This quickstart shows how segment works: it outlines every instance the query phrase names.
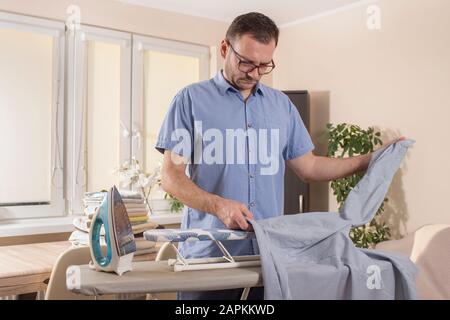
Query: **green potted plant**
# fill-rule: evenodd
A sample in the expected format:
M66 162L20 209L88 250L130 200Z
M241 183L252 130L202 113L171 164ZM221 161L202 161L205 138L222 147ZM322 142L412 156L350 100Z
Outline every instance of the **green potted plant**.
M176 198L170 194L168 193L166 193L164 198L169 201L170 211L174 213L178 213L181 212L185 205Z
M374 151L374 147L382 144L380 137L380 132L376 132L372 126L365 130L356 125L344 123L335 125L330 123L327 126L328 150L327 157L335 157L356 156L366 154ZM350 232L350 237L356 246L362 248L372 248L378 243L390 239L390 228L381 220L384 209L384 203L389 200L385 198L372 221L365 225L356 228L352 228ZM340 210L349 192L353 189L363 176L365 172L359 172L350 176L332 181L331 187L338 203Z
M117 170L119 173L119 178L121 186L125 188L132 187L140 191L148 208L149 214L154 214L154 211L151 205L152 200L151 197L152 189L161 186L161 170L162 166L161 162L151 173L146 173L142 170L138 160L134 158L132 158L131 162L126 162ZM164 199L168 202L170 211L173 213L179 213L185 205L168 193L164 192Z

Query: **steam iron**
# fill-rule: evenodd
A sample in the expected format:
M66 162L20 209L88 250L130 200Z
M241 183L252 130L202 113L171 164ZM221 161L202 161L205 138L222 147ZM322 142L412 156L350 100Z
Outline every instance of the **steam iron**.
M94 217L90 227L89 237L91 257L90 267L99 271L114 272L119 275L132 270L132 261L136 247L130 221L126 209L119 192L114 185L105 195L102 203ZM102 225L104 226L106 247L106 257L100 244L101 230Z

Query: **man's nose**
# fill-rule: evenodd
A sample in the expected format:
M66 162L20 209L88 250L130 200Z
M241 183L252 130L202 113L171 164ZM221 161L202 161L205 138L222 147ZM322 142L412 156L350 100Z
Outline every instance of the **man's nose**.
M253 79L258 80L259 78L259 73L258 68L253 69L251 72L248 73Z

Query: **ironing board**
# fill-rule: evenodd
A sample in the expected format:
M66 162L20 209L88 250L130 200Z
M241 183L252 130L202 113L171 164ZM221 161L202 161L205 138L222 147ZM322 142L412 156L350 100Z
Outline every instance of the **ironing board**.
M77 266L77 272L71 273L71 277L75 277L76 279L67 278L68 289L73 292L80 294L92 296L98 296L112 294L125 294L158 293L184 291L199 291L220 290L259 287L263 285L261 267L248 267L178 272L174 272L172 268L167 264L167 261L146 261L144 262L132 262L132 271L119 276L114 273L100 272L93 270L87 265L83 265ZM249 290L244 290L243 294L241 298L245 300Z
M255 267L260 266L260 259L259 255L254 255L232 256L221 242L224 241L231 241L253 239L257 238L253 232L224 229L189 229L185 230L175 229L152 229L144 232L144 238L149 241L158 242L169 242L177 252L177 259L168 259L168 265L173 267L174 272L193 270L222 269L228 268ZM220 257L188 259L183 256L175 245L178 242L192 242L195 241L214 241L224 256Z
M170 243L175 249L177 253L177 258L163 261L133 262L131 271L119 276L113 273L99 272L91 269L86 265L78 266L76 273L71 272L71 276L77 279L67 279L68 289L76 293L96 296L109 294L128 293L157 293L181 291L197 291L220 290L244 288L241 297L242 301L247 299L251 287L263 286L262 280L259 255L231 256L221 241L253 239L257 237L253 232L219 229L212 230L196 229L181 230L177 229L152 229L144 232L144 238L149 241ZM215 241L224 256L215 258L185 259L174 244L178 242L189 242L192 241Z

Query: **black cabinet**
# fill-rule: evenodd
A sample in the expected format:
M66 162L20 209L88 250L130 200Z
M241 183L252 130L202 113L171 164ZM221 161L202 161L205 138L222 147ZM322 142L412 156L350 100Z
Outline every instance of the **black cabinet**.
M309 184L300 180L290 168L286 165L284 188L284 214L290 214L309 211L310 202L309 193ZM310 121L309 98L308 91L283 91L290 99L297 108L308 132L310 131Z

